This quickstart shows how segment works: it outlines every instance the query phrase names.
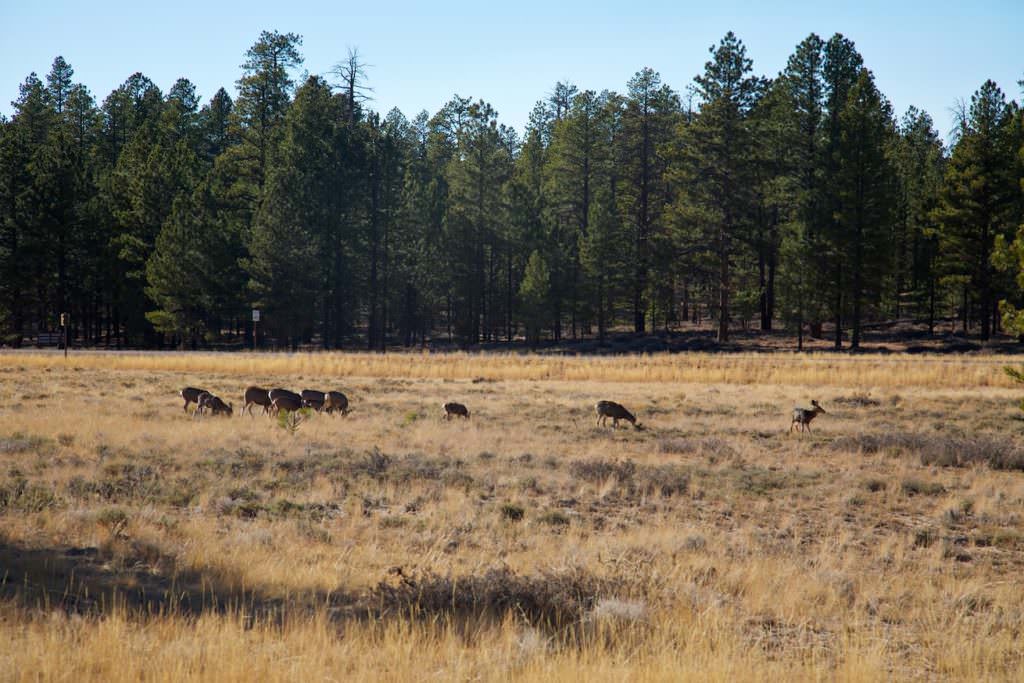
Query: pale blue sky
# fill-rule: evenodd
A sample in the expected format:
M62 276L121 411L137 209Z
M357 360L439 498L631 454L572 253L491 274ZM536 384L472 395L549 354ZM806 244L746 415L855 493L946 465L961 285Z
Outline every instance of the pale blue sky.
M702 69L709 47L731 29L746 43L756 73L775 76L797 43L813 31L825 38L838 31L854 41L899 114L912 104L930 112L944 138L952 126L951 109L958 98L967 98L987 77L995 80L1009 97L1020 100L1018 81L1024 77L1024 0L910 2L865 0L857 2L601 2L597 0L420 3L397 0L386 2L233 3L189 0L147 6L145 2L92 2L0 0L0 112L9 116L20 83L32 70L44 77L56 55L63 55L99 101L136 70L152 78L164 91L181 75L191 79L205 102L221 85L233 94L244 53L263 29L302 34L306 70L323 74L345 56L348 47L357 47L369 64L376 109L385 112L396 105L410 117L423 108L433 113L455 93L491 101L505 122L521 130L535 101L546 95L557 80L569 80L582 88L623 90L630 76L645 65L660 71L664 81L681 92Z

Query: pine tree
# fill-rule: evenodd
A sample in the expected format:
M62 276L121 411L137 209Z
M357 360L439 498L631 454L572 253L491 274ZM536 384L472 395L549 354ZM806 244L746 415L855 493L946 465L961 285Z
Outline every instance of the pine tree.
M837 33L823 47L823 71L826 100L825 114L826 118L825 140L823 148L823 190L821 208L824 214L821 219L822 235L817 247L824 258L823 270L826 274L820 286L828 298L835 329L834 345L836 349L842 348L845 316L849 305L846 295L850 288L851 273L844 259L845 239L842 226L837 218L841 209L838 195L839 149L843 133L841 115L846 105L848 94L856 82L863 66L863 60L852 41Z
M821 335L821 321L826 315L827 303L822 295L827 275L827 262L824 256L824 228L827 216L824 207L824 104L826 87L824 80L824 40L812 33L796 47L777 83L787 102L781 114L783 143L790 151L789 167L782 179L783 191L789 189L792 200L792 211L787 222L782 226L780 295L784 302L784 315L796 328L798 349L803 350L804 322L810 322L813 335Z
M550 273L544 258L538 251L533 251L527 262L519 292L522 301L523 313L528 344L535 348L539 342L542 327L549 314L547 310L550 291Z
M7 338L16 346L20 345L38 298L35 289L46 275L43 265L44 247L35 228L42 198L34 192L31 164L35 151L45 145L54 118L48 105L44 86L34 72L19 87L19 98L13 103L14 117L3 125L3 136L0 148L0 173L4 181L0 184L0 286L0 309Z
M664 150L676 126L679 107L679 97L666 85L662 84L660 74L646 67L634 75L627 85L628 93L623 114L622 155L621 190L618 197L624 208L623 214L633 233L630 261L634 332L645 332L652 282L652 243L658 240L666 229L664 218L670 200L668 183L666 179L667 161ZM658 270L653 275L653 281L656 286L670 274Z
M856 349L860 347L862 315L865 303L880 296L880 286L890 262L891 242L896 185L896 176L887 154L894 133L890 106L877 91L871 73L863 68L847 97L839 118L839 142L836 152L836 206L841 238L835 241L839 257L849 268L849 289L843 298L850 302L852 315L851 348Z
M997 238L1008 239L1014 227L1012 210L1017 190L1010 172L1013 150L1009 148L1007 130L1010 119L1010 111L1002 92L994 82L987 80L973 96L967 116L961 121L958 140L953 149L947 168L939 205L934 215L939 227L939 246L945 274L964 277L976 299L976 312L981 324L981 338L986 341L991 337L996 310L1002 291L991 259Z
M493 336L493 319L489 319L489 306L495 302L497 292L491 266L497 258L497 244L498 226L504 218L504 185L511 171L512 156L503 138L503 132L497 123L497 114L489 104L481 101L468 105L454 130L457 154L448 161L445 174L449 190L445 223L445 241L452 253L452 309L457 334L463 343L475 344L483 338Z
M898 196L894 239L893 270L894 305L893 314L898 318L903 314L905 294L910 296L910 302L917 311L925 310L930 334L934 333L939 275L937 266L938 240L932 218L939 196L945 159L943 146L928 114L910 106L901 122L892 158L898 175Z
M330 295L330 277L342 277L339 272L331 272L333 258L350 235L341 223L343 215L337 202L339 198L340 160L334 149L342 113L326 82L314 75L300 88L283 124L281 144L271 159L266 189L252 233L249 259L246 263L259 304L267 313L267 327L295 348L301 340L311 340ZM355 297L349 289L349 300Z
M704 73L695 79L701 102L699 112L690 124L682 127L674 179L681 193L674 209L678 227L695 251L706 254L714 265L717 291L718 342L728 341L733 297L736 291L733 270L746 245L750 245L752 215L756 203L753 161L751 155L754 141L750 114L764 88L764 80L750 75L752 61L746 57L746 47L731 31L710 51L714 58L706 63Z

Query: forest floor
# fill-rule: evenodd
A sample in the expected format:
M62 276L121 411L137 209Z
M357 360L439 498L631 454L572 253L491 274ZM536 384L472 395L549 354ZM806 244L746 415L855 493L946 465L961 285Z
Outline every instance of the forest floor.
M72 354L0 354L0 680L842 680L921 679L1020 680L1024 673L1024 590L1024 413L999 356L685 354L588 358L487 354ZM354 410L346 417L313 414L293 422L237 414L247 384L344 391ZM191 417L176 392L184 386L202 386L235 403L233 418ZM617 400L635 412L643 429L597 427L592 405L599 399ZM791 408L815 398L826 410L807 433L789 433ZM472 419L443 421L440 404L451 399L467 404Z

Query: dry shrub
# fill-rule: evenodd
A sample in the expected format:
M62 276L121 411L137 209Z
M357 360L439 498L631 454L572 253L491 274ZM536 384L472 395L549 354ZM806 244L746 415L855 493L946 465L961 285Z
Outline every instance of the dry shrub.
M367 595L369 604L379 606L383 613L395 613L421 618L432 618L443 615L465 618L491 616L500 619L509 614L521 617L533 626L558 629L579 622L596 603L599 595L613 594L618 582L600 578L581 568L543 571L537 574L521 575L505 567L487 570L483 573L456 577L427 572L410 576L401 575L399 581L382 581Z
M128 462L117 462L105 464L100 478L96 483L96 491L103 500L115 502L135 499L146 500L151 500L159 496L161 488L161 477L156 468L147 464L139 464Z
M601 484L613 477L622 483L631 479L636 470L636 464L631 460L590 459L573 461L570 465L570 474L575 478L594 484Z
M888 453L895 455L906 453L917 453L927 447L927 443L932 437L914 433L889 431L883 432L864 433L842 436L831 442L830 449L834 451L849 452L860 452L866 454Z
M882 432L878 433L865 433L841 437L833 441L830 446L832 450L870 454L881 453L918 455L923 466L964 467L972 465L986 465L995 470L1024 470L1024 451L1010 437L984 434L967 435L933 434L910 432Z
M638 489L645 494L656 493L663 497L669 497L685 494L688 490L690 482L690 470L679 465L665 464L667 465L645 466L639 467L634 477L634 481Z
M940 495L946 492L945 488L941 483L935 482L928 482L918 479L906 479L901 482L901 491L907 495Z
M873 407L881 405L881 401L871 397L866 393L855 393L849 396L842 396L832 399L831 402L835 404L851 407Z
M55 449L55 443L50 439L36 435L26 434L19 432L4 437L0 437L0 454L12 454L17 455L27 453L35 453L39 455L44 455L52 453Z
M575 461L570 464L570 472L575 477L596 485L600 485L613 478L622 486L622 490L630 497L656 493L665 498L686 493L689 487L690 469L675 464L655 465L638 465L631 460L613 460L595 459Z
M61 500L51 488L35 482L30 482L22 477L18 477L13 479L6 484L0 485L0 513L10 510L22 513L37 513L49 508L61 506Z
M694 454L729 457L735 454L735 450L726 440L716 437L680 437L678 438L666 438L658 440L658 449L660 453L683 455Z

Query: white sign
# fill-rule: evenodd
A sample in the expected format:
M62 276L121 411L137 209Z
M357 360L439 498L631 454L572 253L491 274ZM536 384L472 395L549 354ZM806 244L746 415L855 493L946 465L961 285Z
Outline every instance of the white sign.
M252 318L253 322L259 322L260 320L260 310L258 309L253 309L252 312Z

